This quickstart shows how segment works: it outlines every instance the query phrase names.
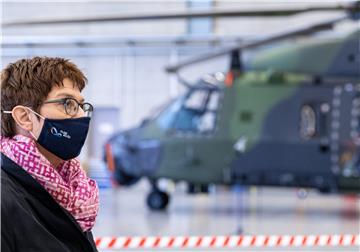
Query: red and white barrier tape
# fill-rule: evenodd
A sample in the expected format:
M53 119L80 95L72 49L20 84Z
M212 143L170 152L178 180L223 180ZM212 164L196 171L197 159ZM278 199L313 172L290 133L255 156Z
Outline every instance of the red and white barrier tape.
M308 247L329 246L333 247L352 246L360 246L360 235L297 235L293 236L289 235L281 236L271 235L269 236L207 236L203 237L199 236L183 237L99 237L95 239L96 245L99 249L117 249L162 248L164 249L169 248L187 249L194 248L228 248L251 247Z

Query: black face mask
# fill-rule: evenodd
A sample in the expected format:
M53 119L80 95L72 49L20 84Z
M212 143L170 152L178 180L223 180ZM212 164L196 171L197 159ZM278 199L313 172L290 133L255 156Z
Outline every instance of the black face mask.
M80 153L86 139L89 128L90 121L90 117L85 117L65 119L52 119L44 118L43 116L28 108L30 111L44 119L44 124L40 133L39 137L36 141L43 147L50 152L63 160L69 160L77 157ZM11 114L13 111L4 111L2 112ZM36 139L36 138L30 130L30 134Z
M82 118L60 119L51 119L45 118L43 127L41 131L40 135L37 141L40 145L58 157L64 160L68 160L77 157L80 153L86 139L89 127L90 117L80 117Z

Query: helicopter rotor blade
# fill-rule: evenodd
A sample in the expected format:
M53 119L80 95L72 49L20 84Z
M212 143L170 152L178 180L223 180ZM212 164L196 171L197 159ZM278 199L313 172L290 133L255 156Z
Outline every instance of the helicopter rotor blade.
M291 38L298 36L304 35L308 35L318 31L327 30L332 29L335 24L348 18L348 15L342 15L342 16L326 21L291 30L281 32L267 36L254 42L243 43L239 45L223 48L211 53L206 54L195 57L188 59L176 64L170 65L165 68L168 73L174 73L187 66L225 55L237 50L249 49L261 46L267 44Z
M360 11L360 5L358 1L353 3L346 3L330 6L297 7L287 8L271 8L250 10L238 9L226 10L224 9L212 10L182 11L169 13L137 14L128 14L115 16L93 17L62 19L25 20L21 21L6 22L2 24L5 27L29 25L40 25L63 24L79 24L95 22L97 23L119 21L131 21L177 19L187 18L216 17L240 17L263 16L286 16L313 11L334 11L345 10L351 12Z

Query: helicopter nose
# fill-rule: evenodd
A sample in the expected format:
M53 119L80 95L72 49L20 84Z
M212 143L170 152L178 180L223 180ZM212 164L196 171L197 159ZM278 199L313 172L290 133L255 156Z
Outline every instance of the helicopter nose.
M134 145L135 144L125 143L124 146L129 153L134 154L138 151L138 146Z

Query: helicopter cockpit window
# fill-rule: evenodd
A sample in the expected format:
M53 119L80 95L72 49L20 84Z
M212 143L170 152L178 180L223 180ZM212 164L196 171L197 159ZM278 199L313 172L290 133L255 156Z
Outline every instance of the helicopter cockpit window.
M185 100L183 106L179 112L176 119L174 127L177 130L182 131L204 133L210 132L214 130L216 123L216 112L218 105L219 100L219 96L218 91L212 91L205 89L199 89L191 92L189 96Z
M165 129L172 129L178 132L207 133L214 130L216 125L216 117L219 101L219 91L206 89L194 89L188 94L179 98L175 101L159 115L159 126Z
M200 90L195 90L191 91L186 97L183 103L181 108L178 112L174 123L173 128L178 131L185 131L189 132L193 131L197 131L199 121L202 116L204 112L208 94L208 90L198 89Z
M208 93L208 91L206 90L196 90L191 93L185 101L184 103L184 107L185 109L196 110L200 111L203 110L207 99Z
M219 103L219 99L220 97L219 92L212 92L208 103L207 108L209 110L215 110L213 111L217 110Z
M305 139L309 139L314 137L316 133L316 114L313 108L309 105L305 105L301 108L300 127L300 133L301 137Z
M219 92L215 91L212 91L210 95L206 108L206 112L203 115L199 121L198 126L198 130L201 132L209 132L213 130L214 130L216 122L216 112L218 108L219 104L219 96L220 98Z
M159 126L164 129L170 129L174 123L177 114L181 108L181 105L183 101L184 97L182 96L170 103L168 107L166 108L159 114L158 119Z

